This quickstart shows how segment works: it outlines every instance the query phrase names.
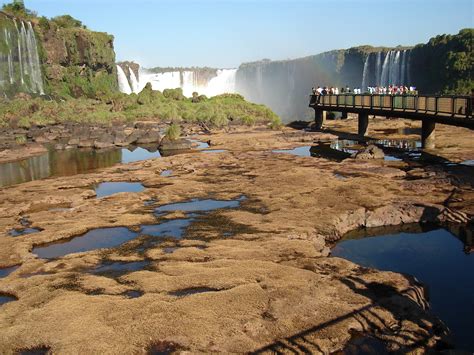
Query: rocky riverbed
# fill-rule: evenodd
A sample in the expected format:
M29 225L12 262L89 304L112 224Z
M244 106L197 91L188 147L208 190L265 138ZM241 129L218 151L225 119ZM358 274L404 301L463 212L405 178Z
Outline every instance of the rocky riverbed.
M474 214L473 176L469 166L448 172L442 165L412 165L403 161L345 159L341 161L271 152L336 139L338 130L353 130L357 121L331 122L331 130L321 133L297 131L288 128L278 131L256 128L235 127L199 137L202 141L210 140L217 152L206 154L196 152L114 166L88 174L39 180L0 189L0 266L4 272L0 279L0 294L9 301L0 306L0 352L6 354L26 349L48 349L55 353L143 353L156 351L227 352L334 352L342 349L356 331L384 341L390 349L406 351L445 347L449 341L448 329L430 313L424 287L410 276L364 268L343 259L328 257L329 247L345 233L361 226L370 227L422 221L467 223ZM455 163L474 159L474 147L471 130L441 126L437 135L438 150L431 153ZM98 199L96 187L103 182L134 182L144 187L131 192L114 191ZM399 120L377 120L368 126L392 138L399 133L387 129L406 128L413 123ZM114 244L110 248L92 234L100 232Z

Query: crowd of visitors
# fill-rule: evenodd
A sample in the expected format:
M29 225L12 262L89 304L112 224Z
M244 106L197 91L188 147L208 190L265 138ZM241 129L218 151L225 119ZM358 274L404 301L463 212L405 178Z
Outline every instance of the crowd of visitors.
M372 94L377 95L412 95L416 94L416 88L412 86L408 87L403 85L399 86L394 85L390 85L387 87L383 86L369 87L367 89L364 93ZM328 95L351 94L362 94L361 88L355 88L351 89L349 86L343 87L340 89L337 87L322 87L318 86L317 88L313 87L312 90L313 95L321 95L323 96Z

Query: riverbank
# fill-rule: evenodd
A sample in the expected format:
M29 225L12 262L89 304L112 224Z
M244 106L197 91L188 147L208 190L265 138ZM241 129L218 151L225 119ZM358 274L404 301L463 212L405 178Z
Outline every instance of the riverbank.
M271 152L338 138L333 132L315 133L283 129L275 132L264 127L233 127L198 136L201 141L210 140L216 152L197 152L114 166L88 174L34 181L2 189L0 228L0 263L2 267L18 267L0 281L0 292L16 299L1 306L0 323L0 351L7 353L20 349L46 347L57 353L70 352L103 353L187 350L194 352L290 351L294 349L326 353L342 349L355 330L374 336L403 351L445 345L447 331L440 321L430 315L422 286L410 276L364 268L340 258L328 258L330 243L356 227L428 221L446 222L455 213L471 218L474 214L472 184L439 168L420 165L415 180L410 165L399 161L345 159L341 161ZM116 231L117 235L124 235L123 244L110 249L98 249L101 244L87 244L89 251L49 260L44 246L59 242L54 251L74 247L66 241L71 238L99 228L116 228L127 227L130 232ZM473 158L471 131L458 131L454 145L461 144L459 148L440 145L440 154L460 161ZM120 193L96 198L98 185L105 182L133 182L142 184L144 189L138 192ZM204 201L197 207L167 205L194 199L212 199L219 202ZM11 230L37 229L32 233L12 237ZM389 120L369 125L386 130ZM442 128L436 139L447 144Z

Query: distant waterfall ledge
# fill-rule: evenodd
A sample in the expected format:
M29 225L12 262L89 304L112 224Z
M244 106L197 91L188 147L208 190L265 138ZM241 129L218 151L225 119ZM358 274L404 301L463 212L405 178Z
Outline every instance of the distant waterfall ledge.
M44 94L44 88L37 42L34 30L31 23L16 19L0 14L0 94L7 95L13 94L19 92L24 92L38 94Z
M167 89L182 88L184 96L191 97L194 92L210 97L226 93L236 93L236 75L237 69L214 69L211 75L208 70L204 73L200 73L200 69L192 70L180 70L156 72L140 68L137 73L130 67L125 67L122 65L117 65L118 82L120 91L127 94L138 93L145 87L147 83L151 84L153 89L161 91Z
M407 49L403 50L391 50L387 52L371 52L366 58L364 65L362 76L362 82L361 89L366 90L368 86L384 86L386 87L390 85L411 85L410 72L410 68L411 50Z

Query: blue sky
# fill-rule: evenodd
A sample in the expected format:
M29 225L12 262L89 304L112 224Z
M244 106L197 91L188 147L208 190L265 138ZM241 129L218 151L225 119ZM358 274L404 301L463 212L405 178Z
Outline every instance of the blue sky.
M300 57L319 53L324 51L366 44L381 46L412 45L426 41L434 35L445 33L453 34L466 27L474 27L474 0L274 0L51 0L25 0L26 6L42 15L49 17L65 14L69 14L79 19L91 29L108 32L115 36L115 47L118 60L134 60L145 66L186 66L237 67L240 63L267 58L274 60ZM0 0L0 5L10 1Z

